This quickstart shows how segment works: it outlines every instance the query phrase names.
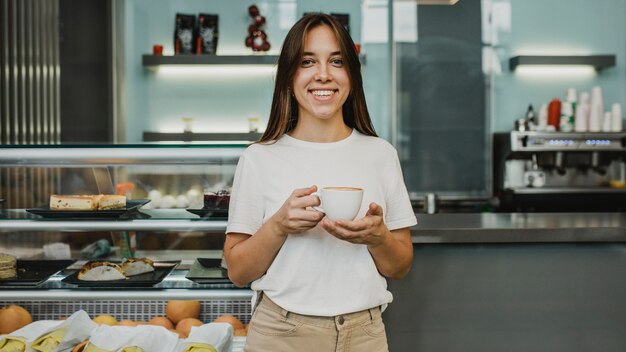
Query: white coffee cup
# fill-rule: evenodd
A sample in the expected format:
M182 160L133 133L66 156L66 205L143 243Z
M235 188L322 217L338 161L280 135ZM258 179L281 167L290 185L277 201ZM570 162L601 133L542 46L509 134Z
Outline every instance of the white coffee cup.
M319 192L315 192L314 195L316 195L320 198L321 204L319 207L312 207L315 209L324 213L332 220L354 220L360 210L363 196L363 189L352 187L324 187Z

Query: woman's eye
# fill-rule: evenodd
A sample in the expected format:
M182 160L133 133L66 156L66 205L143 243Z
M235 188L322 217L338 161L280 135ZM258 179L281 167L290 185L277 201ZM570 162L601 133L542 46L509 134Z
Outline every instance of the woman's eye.
M339 66L343 65L343 60L341 59L335 59L331 60L331 62L333 65Z
M313 64L313 60L309 59L303 59L302 61L302 65L305 66L311 65Z

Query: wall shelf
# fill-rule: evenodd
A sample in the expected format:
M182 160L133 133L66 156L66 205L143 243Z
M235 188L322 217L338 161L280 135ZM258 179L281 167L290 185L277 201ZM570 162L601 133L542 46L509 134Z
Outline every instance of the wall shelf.
M616 60L616 56L611 54L612 55L597 55L577 56L573 55L559 56L548 55L544 56L520 55L520 56L511 57L509 61L509 67L510 71L514 71L519 65L543 65L560 66L583 65L593 66L597 70L615 66Z
M163 56L145 54L142 58L142 65L148 67L155 67L165 65L246 65L276 65L278 61L278 55L266 55L262 54L256 55L185 55ZM362 65L365 65L366 61L365 54L359 54L359 58Z
M142 61L143 65L149 67L165 65L276 65L279 57L275 55L238 55L234 56L218 55L185 55L165 56L143 55Z

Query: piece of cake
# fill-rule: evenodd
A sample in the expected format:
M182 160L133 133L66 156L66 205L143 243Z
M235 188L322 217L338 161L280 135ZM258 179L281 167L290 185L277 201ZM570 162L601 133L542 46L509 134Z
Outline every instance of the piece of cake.
M12 256L12 255L0 253L0 279L8 279L17 277L16 266L16 257Z
M102 195L99 201L98 210L102 210L119 209L126 207L126 197L123 195Z
M217 193L209 192L204 192L204 209L219 210L229 210L230 194L226 191L221 191Z
M49 206L51 210L94 210L98 209L99 202L102 195L50 195L50 201Z
M155 270L153 261L147 258L129 258L121 264L122 272L127 276L133 276L151 272Z
M126 277L123 272L120 266L116 264L108 262L87 262L81 269L77 276L79 280L88 281L106 281L126 279Z

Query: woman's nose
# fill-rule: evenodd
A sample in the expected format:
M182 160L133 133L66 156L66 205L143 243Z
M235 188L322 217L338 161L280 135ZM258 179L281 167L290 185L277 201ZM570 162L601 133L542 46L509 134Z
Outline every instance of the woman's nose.
M320 65L315 78L316 80L324 82L332 79L331 75L328 71L328 66L326 65Z

